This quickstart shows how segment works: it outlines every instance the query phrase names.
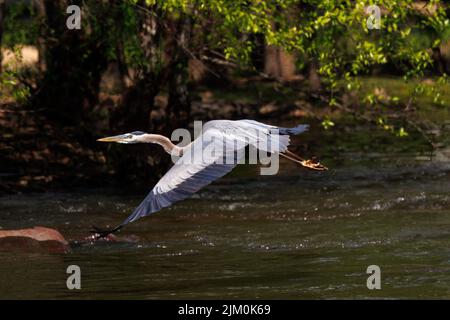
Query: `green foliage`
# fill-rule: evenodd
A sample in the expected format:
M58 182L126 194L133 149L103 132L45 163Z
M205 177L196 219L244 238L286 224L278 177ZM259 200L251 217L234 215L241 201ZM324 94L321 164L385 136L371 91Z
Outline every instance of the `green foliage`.
M327 117L325 117L325 118L321 123L321 124L325 130L327 130L332 127L336 124Z
M17 45L30 45L35 43L38 33L38 24L35 18L36 17L36 13L33 7L28 2L12 2L8 5L4 23L4 33L2 41L2 46L4 47L11 48Z
M289 51L296 52L304 59L318 59L319 71L329 89L335 89L339 80L343 79L347 82L349 91L355 89L354 77L368 73L373 67L392 63L404 70L405 79L422 76L432 64L429 49L437 46L450 38L450 24L445 12L445 3L437 0L430 1L426 6L411 0L352 1L348 0L233 0L147 0L145 9L138 0L128 0L112 5L111 21L105 22L111 26L110 43L119 37L124 39L127 62L132 66L142 60L136 35L137 19L136 11L141 10L148 14L158 15L159 20L182 13L190 15L193 21L195 31L199 33L195 38L204 47L222 52L225 58L243 64L248 64L255 45L250 36L257 34L263 35L267 44L279 46ZM28 4L11 5L5 29L15 32L6 32L5 43L14 42L27 43L36 35L35 28L24 30L22 17L26 11L34 12ZM368 4L377 4L381 9L381 30L368 30L366 23L369 16L365 11ZM95 12L86 11L90 20L90 29L106 21L96 21ZM119 23L113 24L118 15L113 10L119 10L123 18ZM113 58L116 53L112 48L110 54Z
M299 59L298 65L304 66L313 61L317 63L322 82L330 93L329 106L337 106L336 94L337 90L352 92L360 90L361 86L360 76L369 74L375 69L395 67L397 71L401 71L405 81L413 82L417 85L411 90L409 103L414 103L419 96L429 96L435 104L444 105L446 101L441 89L448 80L446 74L429 84L420 81L433 69L433 50L450 40L450 23L446 12L448 4L444 1L434 0L424 3L411 0L389 0L367 1L337 0L146 0L145 4L137 0L123 0L111 4L109 15L98 15L96 11L97 1L85 1L82 21L88 31L87 36L97 35L102 41L107 43L108 57L115 60L122 53L127 66L134 69L157 68L164 57L163 50L154 53L156 57L151 61L144 57L138 33L141 14L154 15L164 29L168 20L175 20L184 14L191 18L193 33L188 53L199 59L206 53L214 52L215 56L230 61L239 66L251 67L251 58L256 46L254 35L262 36L266 44L280 47L295 54ZM5 43L9 46L19 43L32 43L36 41L37 27L34 10L25 4L10 6L6 22ZM391 128L384 116L383 110L397 108L401 101L399 97L375 92L368 92L361 100L374 110L380 110L383 121L380 126L401 136L408 135L404 128ZM377 5L381 10L381 28L369 30L367 24L369 15L366 11L367 5ZM333 127L333 122L326 117L322 124L326 128ZM105 23L110 31L106 34L98 31ZM11 74L5 77L5 83L12 83ZM160 39L160 49L168 39ZM22 19L26 14L33 19ZM177 39L177 35L167 34ZM119 50L118 43L123 47Z
M279 46L289 51L296 52L303 58L308 57L317 59L320 65L319 72L330 89L336 88L338 79L345 79L350 90L355 90L354 77L367 73L374 67L392 63L404 70L405 79L420 77L433 65L429 49L436 46L449 39L450 33L449 21L442 1L431 1L425 6L410 0L382 0L374 2L339 0L330 1L316 0L303 1L297 0L235 0L200 0L196 1L178 0L152 0L146 2L171 12L181 11L191 14L197 25L199 31L208 30L203 46L223 52L226 59L236 61L242 64L249 63L254 44L249 37L254 34L263 34L267 44ZM373 3L381 7L381 30L368 30L366 23L369 15L365 12L366 6Z
M30 89L22 83L20 82L19 69L13 65L20 63L22 57L20 51L20 46L13 47L14 61L9 63L8 65L4 65L1 73L0 74L0 99L3 95L6 96L12 96L17 102L22 103L26 103L30 95Z

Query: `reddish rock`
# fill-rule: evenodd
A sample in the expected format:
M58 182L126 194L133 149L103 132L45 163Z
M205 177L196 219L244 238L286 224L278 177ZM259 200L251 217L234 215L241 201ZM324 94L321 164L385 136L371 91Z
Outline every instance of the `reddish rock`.
M45 252L60 253L69 251L69 244L57 230L38 226L33 228L14 230L0 230L0 251L8 251Z

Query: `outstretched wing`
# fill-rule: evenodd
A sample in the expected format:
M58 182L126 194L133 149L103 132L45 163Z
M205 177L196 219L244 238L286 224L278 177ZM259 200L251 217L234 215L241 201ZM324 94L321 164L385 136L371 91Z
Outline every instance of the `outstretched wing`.
M289 134L297 134L307 130L307 126L303 125L290 129L274 127L250 120L229 121L225 120L214 120L206 123L200 136L188 147L184 151L183 155L174 165L160 180L142 202L127 219L125 219L119 227L123 226L138 219L151 214L171 205L176 202L186 199L208 184L230 172L242 159L244 155L244 150L247 145L252 145L256 148L271 152L284 152L289 144Z
M140 218L151 214L171 205L176 202L186 199L208 184L230 172L237 164L239 160L239 153L231 154L231 148L223 148L223 143L229 143L231 140L223 136L220 129L212 128L204 130L199 138L198 138L185 150L183 155L159 181L147 196L128 218L121 224L124 225ZM212 154L204 152L206 147L217 150L229 150L223 153ZM226 163L226 157L233 157L233 163ZM210 142L205 145L205 140ZM223 139L216 139L220 137Z

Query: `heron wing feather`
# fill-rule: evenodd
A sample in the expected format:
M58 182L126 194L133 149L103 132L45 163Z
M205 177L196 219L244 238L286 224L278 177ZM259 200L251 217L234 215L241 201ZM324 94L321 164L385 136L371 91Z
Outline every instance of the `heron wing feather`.
M225 149L224 153L220 154L210 154L204 151L205 148L202 143L202 139L197 138L183 155L159 181L141 203L134 211L121 225L129 223L158 211L175 203L190 197L199 190L217 179L225 175L229 172L236 166L240 159L239 153L230 155L232 148L222 148L224 143L230 143L230 139L221 135L220 130L214 129L204 130L201 137L208 138L215 137L212 142L213 146L209 145L210 149L217 148ZM201 151L202 158L200 162L191 158L199 155ZM226 163L226 157L233 157L233 163ZM219 136L224 139L218 139Z

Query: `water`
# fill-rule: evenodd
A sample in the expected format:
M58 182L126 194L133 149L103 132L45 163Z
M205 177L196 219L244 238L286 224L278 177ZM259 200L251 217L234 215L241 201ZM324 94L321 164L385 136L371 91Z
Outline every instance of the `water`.
M125 195L119 190L87 190L76 193L17 195L0 198L0 225L4 228L21 228L41 225L56 228L74 245L70 253L62 254L0 252L0 298L46 298L69 299L111 298L124 299L143 298L147 299L248 298L288 299L343 298L450 298L450 168L444 164L417 164L412 166L367 168L361 167L340 168L324 173L312 173L289 166L278 176L241 178L232 176L219 181L191 199L131 225L122 231L117 242L76 245L76 241L86 236L91 224L102 226L118 224L138 203L144 195ZM72 264L80 265L82 272L82 290L72 292L66 288L66 267ZM368 290L366 268L374 264L381 267L382 290Z

